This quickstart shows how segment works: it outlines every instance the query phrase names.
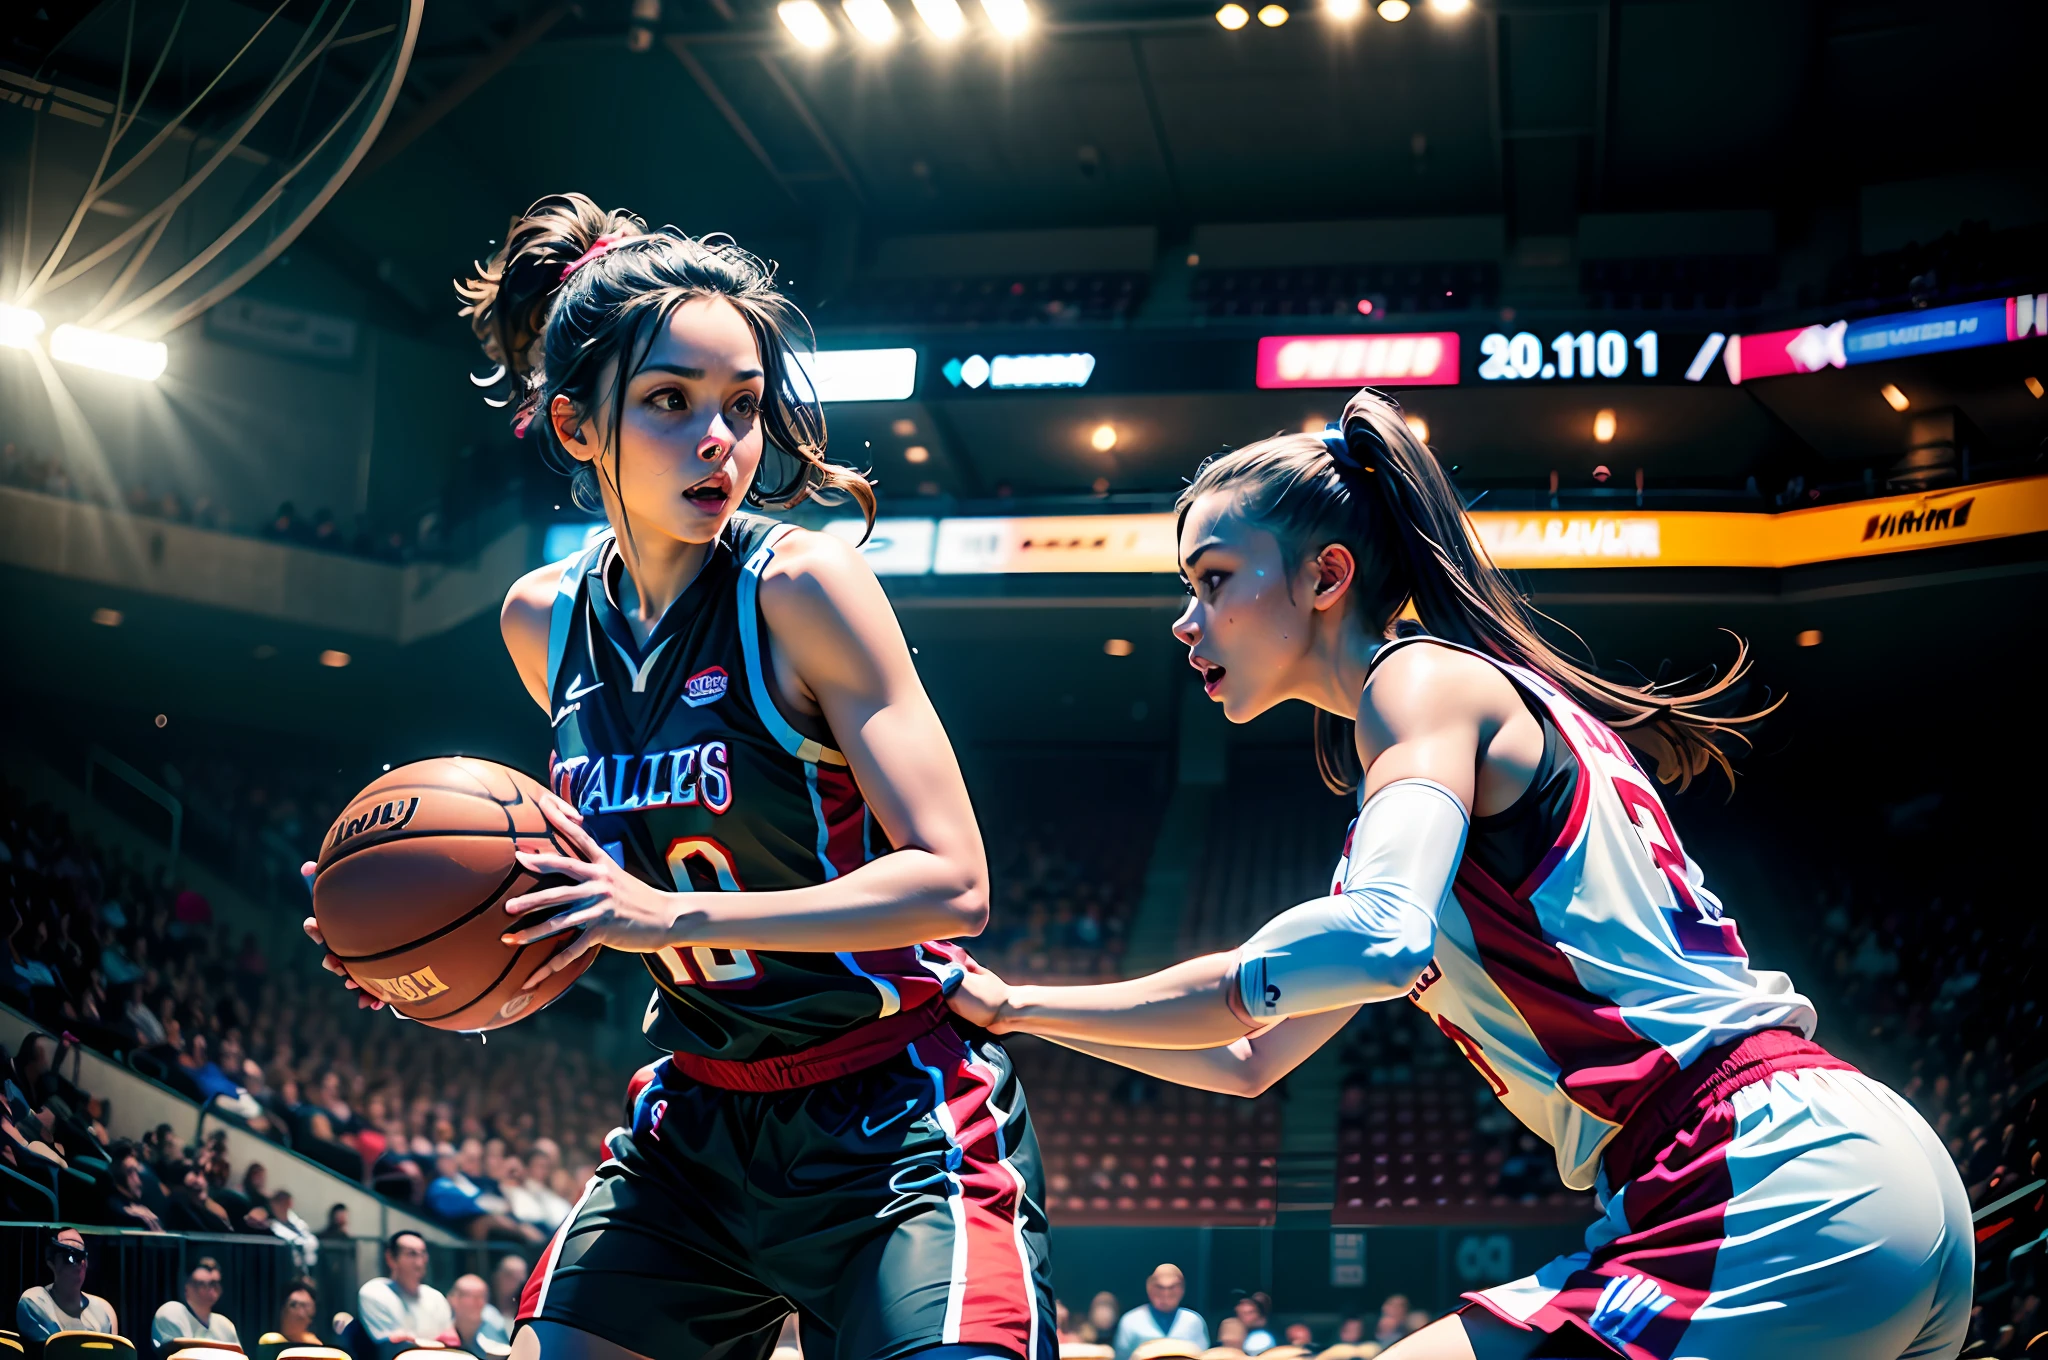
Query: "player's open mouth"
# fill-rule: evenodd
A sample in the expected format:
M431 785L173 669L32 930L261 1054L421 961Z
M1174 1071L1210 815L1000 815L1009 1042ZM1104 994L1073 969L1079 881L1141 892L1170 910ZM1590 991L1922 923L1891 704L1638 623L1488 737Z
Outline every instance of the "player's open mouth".
M1191 655L1190 662L1202 675L1205 694L1213 699L1226 673L1225 668L1195 656Z
M690 488L683 493L683 499L699 509L711 512L722 511L730 495L730 481L721 473Z

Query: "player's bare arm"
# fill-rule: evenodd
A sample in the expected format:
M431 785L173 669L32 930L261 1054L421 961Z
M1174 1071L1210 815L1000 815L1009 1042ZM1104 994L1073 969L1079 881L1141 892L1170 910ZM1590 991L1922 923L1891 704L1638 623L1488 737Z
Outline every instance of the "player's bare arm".
M1504 680L1482 661L1437 647L1409 647L1394 655L1361 691L1356 714L1360 758L1366 769L1365 799L1401 780L1427 780L1454 794L1467 817L1482 778L1481 741L1501 744L1504 770L1487 779L1489 796L1506 806L1525 788L1536 760L1526 752L1528 733L1510 730L1517 717L1535 728ZM1053 1039L1148 1049L1207 1049L1233 1042L1260 1024L1239 1003L1237 951L1204 956L1138 979L1078 987L1010 986L986 972L967 978L954 1004L963 1015L996 1033L1024 1032ZM1424 955L1382 979L1361 972L1349 1007L1406 993L1428 957ZM1448 887L1447 879L1417 888L1433 902ZM1540 756L1541 735L1533 735Z

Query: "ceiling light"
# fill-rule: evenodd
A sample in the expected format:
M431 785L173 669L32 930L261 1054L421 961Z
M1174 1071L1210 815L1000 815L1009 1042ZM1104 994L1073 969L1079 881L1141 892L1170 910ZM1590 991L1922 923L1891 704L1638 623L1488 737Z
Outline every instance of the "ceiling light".
M1235 3L1227 3L1215 12L1215 20L1227 30L1234 31L1241 29L1249 22L1249 13L1242 5Z
M929 449L922 445L911 445L904 450L904 459L911 464L922 464L928 461L930 457Z
M1807 629L1799 632L1796 636L1796 643L1799 647L1808 648L1820 645L1823 639L1822 630L1814 629Z
M914 8L930 33L936 38L946 41L955 40L966 28L966 18L956 0L913 0Z
M1886 402L1897 412L1903 412L1907 410L1910 404L1909 399L1895 384L1885 384L1881 389L1881 394Z
M1131 640L1123 638L1110 638L1105 641L1103 648L1105 654L1114 657L1127 657L1134 653L1135 647Z
M1602 443L1612 442L1616 432L1616 416L1613 410L1603 408L1596 413L1593 426L1593 435L1596 441Z
M45 323L41 315L32 309L0 303L0 346L28 349L34 347L35 338L43 332Z
M347 667L351 662L352 658L347 652L331 649L321 651L318 658L319 664L325 667L338 669Z
M1428 0L1429 7L1437 14L1451 16L1462 14L1470 8L1471 0Z
M797 42L808 48L821 49L831 46L835 40L835 32L829 18L815 0L782 0L777 9L778 15Z
M886 45L894 42L900 33L900 24L886 0L841 0L843 10L857 31L870 42L877 45Z
M1092 491L1099 496L1107 495L1112 487L1108 477L1098 477L1092 484Z
M1320 436L1326 429L1329 423L1324 415L1317 413L1306 417L1301 426L1301 431L1306 434L1310 434Z
M1364 7L1363 0L1324 0L1324 11L1329 17L1344 21L1356 20L1363 13Z
M94 610L91 619L97 625L107 627L120 627L124 620L123 612L110 608L102 607Z
M1095 428L1089 440L1093 448L1101 452L1107 452L1114 448L1118 441L1118 432L1112 424L1104 423Z
M1258 11L1257 17L1262 24L1270 28L1276 28L1285 24L1289 17L1289 13L1283 6L1276 4L1267 4Z
M1409 414L1404 417L1405 424L1418 441L1426 445L1429 439L1429 426L1424 418L1415 414Z
M2032 375L2024 379L2024 385L2031 395L2038 399L2044 397L2044 386L2040 378Z
M1000 35L1009 38L1020 36L1031 26L1031 14L1024 0L982 0L983 8L991 24Z
M899 437L908 437L916 434L916 426L913 420L906 418L900 418L892 422L892 432Z
M154 381L163 373L167 364L167 348L162 342L142 340L67 324L58 326L51 336L50 351L52 357L61 361L146 381Z
M1399 22L1405 19L1412 10L1408 0L1381 0L1376 9L1379 17L1388 22Z

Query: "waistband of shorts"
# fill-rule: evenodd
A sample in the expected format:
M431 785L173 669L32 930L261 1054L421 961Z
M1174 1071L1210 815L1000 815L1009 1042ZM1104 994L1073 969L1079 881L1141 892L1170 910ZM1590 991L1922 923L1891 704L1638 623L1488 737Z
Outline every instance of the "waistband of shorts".
M1707 1111L1747 1087L1784 1072L1812 1069L1858 1070L1792 1029L1778 1028L1759 1031L1708 1049L1690 1065L1670 1075L1635 1109L1601 1154L1609 1188L1616 1188L1651 1168L1659 1152L1679 1133L1693 1126Z
M739 1092L780 1092L817 1085L876 1065L903 1051L908 1045L940 1028L950 1013L943 998L935 998L911 1010L880 1018L796 1053L748 1061L721 1060L677 1051L670 1055L671 1066L682 1075L706 1085Z

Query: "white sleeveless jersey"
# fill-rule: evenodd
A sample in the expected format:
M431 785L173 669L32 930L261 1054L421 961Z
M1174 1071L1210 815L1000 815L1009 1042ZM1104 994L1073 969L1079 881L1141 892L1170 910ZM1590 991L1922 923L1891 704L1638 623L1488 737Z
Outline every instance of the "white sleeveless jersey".
M1540 675L1458 647L1495 665L1546 710L1580 766L1568 817L1554 845L1526 883L1501 885L1467 855L1441 908L1434 959L1408 994L1466 1056L1511 1112L1553 1147L1562 1181L1574 1189L1592 1188L1603 1147L1660 1082L1712 1047L1766 1028L1790 1028L1810 1039L1818 1021L1813 1007L1783 973L1751 969L1735 927L1680 844L1654 787L1621 738ZM1340 861L1333 893L1341 891L1347 865Z

